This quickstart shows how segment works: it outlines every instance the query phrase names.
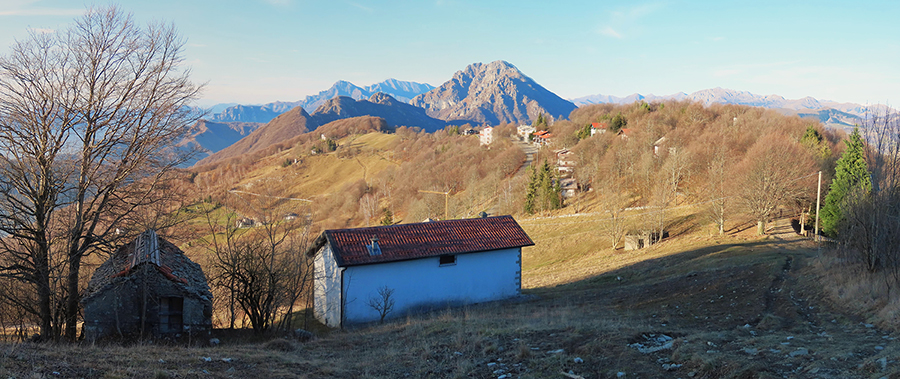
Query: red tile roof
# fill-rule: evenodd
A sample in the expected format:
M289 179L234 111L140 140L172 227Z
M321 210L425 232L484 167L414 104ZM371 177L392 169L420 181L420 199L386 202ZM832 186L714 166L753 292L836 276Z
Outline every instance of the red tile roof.
M315 250L324 245L325 239L329 242L338 265L342 267L406 260L452 254L460 254L530 246L535 244L511 216L499 216L483 218L452 220L351 229L327 230L315 242ZM372 236L377 236L381 255L371 255L367 247L371 242Z

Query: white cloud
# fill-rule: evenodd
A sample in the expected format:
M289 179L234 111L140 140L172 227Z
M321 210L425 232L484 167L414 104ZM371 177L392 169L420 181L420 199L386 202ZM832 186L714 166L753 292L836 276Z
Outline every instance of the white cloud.
M630 31L640 30L641 26L638 21L642 18L657 11L664 6L660 3L650 3L626 8L622 8L609 12L609 18L605 25L599 29L599 34L609 37L621 39L625 36L626 32L631 35Z
M601 29L600 32L603 35L619 39L623 38L622 37L620 33L619 33L611 27L610 26L606 26L606 27Z
M16 9L8 10L10 9L0 10L0 16L79 16L85 13L85 9L59 8L34 8L30 9Z
M30 30L38 34L50 34L55 32L55 30L54 29L46 28L30 28Z
M351 5L357 8L367 12L369 13L373 13L374 11L374 9L355 2L347 2Z

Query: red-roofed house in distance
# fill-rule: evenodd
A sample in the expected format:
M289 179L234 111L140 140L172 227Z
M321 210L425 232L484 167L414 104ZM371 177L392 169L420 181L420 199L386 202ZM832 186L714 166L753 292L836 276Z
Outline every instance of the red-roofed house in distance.
M194 334L207 333L211 330L212 298L205 276L200 266L186 257L179 248L159 236L152 230L147 230L130 243L122 246L105 262L96 269L88 285L82 304L84 308L84 334L89 341L105 337L147 336L164 337L176 337L188 333Z
M533 143L538 146L542 146L550 144L550 139L553 135L551 133L545 130L534 132L533 137Z
M314 312L318 320L330 327L337 327L379 321L382 313L370 304L381 300L381 291L389 289L394 306L386 318L397 317L419 311L505 299L518 296L521 289L521 248L535 245L511 215L471 219L464 219L325 231L315 241L307 253L315 256Z
M606 132L608 128L608 123L604 123L597 122L593 123L592 123L590 131L590 136L593 136L597 134L601 134Z

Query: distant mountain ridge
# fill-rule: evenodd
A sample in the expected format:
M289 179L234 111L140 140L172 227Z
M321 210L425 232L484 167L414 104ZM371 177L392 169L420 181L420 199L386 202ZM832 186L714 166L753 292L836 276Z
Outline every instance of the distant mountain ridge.
M383 92L402 102L407 102L414 97L422 93L429 91L435 87L425 83L421 83L389 79L382 82L364 87L360 87L350 82L341 80L333 84L329 89L322 91L315 95L306 96L303 100L292 102L275 102L262 105L235 105L211 116L210 121L227 122L237 121L267 123L279 115L299 106L310 112L315 110L325 102L337 96L345 96L358 100L367 99L376 93Z
M683 92L664 96L634 94L624 97L598 94L572 99L573 103L579 106L602 103L623 104L629 104L638 101L688 100L698 102L706 106L716 103L723 104L737 104L774 109L784 114L795 114L804 117L815 117L827 125L844 128L863 123L862 119L867 113L884 111L888 108L883 105L866 106L853 103L843 103L806 97L799 99L786 99L782 96L776 95L758 95L749 92L718 88L706 89L687 94Z
M320 126L341 119L364 116L373 116L382 118L390 126L395 127L402 126L419 127L428 132L434 132L445 127L446 122L428 116L424 109L402 102L382 92L377 92L368 99L357 100L344 96L337 96L325 102L314 111L311 116Z
M279 115L266 124L236 123L220 123L201 121L203 126L258 125L248 133L242 133L240 138L234 138L236 133L226 130L218 141L201 134L204 138L195 138L195 143L206 149L209 154L196 164L203 165L262 150L274 144L286 141L305 133L316 130L320 126L344 119L367 117L377 120L386 127L408 126L421 128L425 131L431 133L444 128L448 123L428 116L423 109L401 102L382 92L377 92L367 99L358 100L345 96L337 96L323 103L311 115L300 105ZM203 145L207 141L212 141L217 150ZM226 142L219 142L232 137L232 143L220 148Z
M576 107L573 103L563 99L526 76L513 65L504 61L495 61L487 64L478 63L472 64L454 74L452 78L437 88L417 96L410 101L412 105L424 108L429 116L449 122L468 122L478 124L484 123L494 125L502 123L530 123L542 114L558 118L567 118Z
M261 150L276 143L281 142L315 129L319 126L302 107L296 107L291 110L281 114L269 122L260 126L247 135L228 146L211 154L195 164L203 165Z

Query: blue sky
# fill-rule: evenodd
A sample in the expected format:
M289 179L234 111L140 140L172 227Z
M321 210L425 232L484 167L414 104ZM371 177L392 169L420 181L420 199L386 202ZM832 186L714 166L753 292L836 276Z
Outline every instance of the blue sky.
M545 87L564 98L601 94L624 96L634 93L664 95L720 87L766 95L775 93L790 99L806 97L864 104L900 102L900 1L648 1L473 1L439 0L433 1L158 0L117 2L141 22L158 21L172 22L187 41L185 57L196 82L208 82L201 105L229 102L248 104L298 100L327 88L340 79L364 86L392 78L439 85L470 63L506 60ZM0 53L6 54L12 41L26 37L29 30L62 30L91 3L56 0L0 0Z

